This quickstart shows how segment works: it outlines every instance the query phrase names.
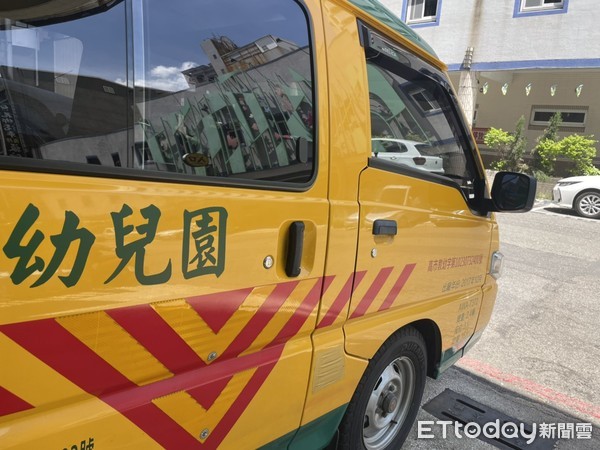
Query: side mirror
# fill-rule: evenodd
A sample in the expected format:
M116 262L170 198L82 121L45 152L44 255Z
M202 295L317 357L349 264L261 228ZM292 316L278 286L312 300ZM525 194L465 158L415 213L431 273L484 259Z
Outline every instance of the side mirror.
M537 184L536 179L526 174L511 172L499 172L495 177L492 187L489 211L506 212L526 212L532 209L535 199Z

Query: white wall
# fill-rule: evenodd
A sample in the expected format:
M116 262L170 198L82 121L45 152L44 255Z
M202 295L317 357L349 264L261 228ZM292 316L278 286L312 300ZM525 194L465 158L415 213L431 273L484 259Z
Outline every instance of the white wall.
M463 60L467 47L475 47L474 63L481 63L563 59L600 59L600 0L569 0L567 13L542 15L513 18L515 5L515 0L442 0L439 26L414 27L415 31L431 45L443 61L450 65L460 64ZM399 16L406 0L381 0Z
M414 30L430 44L442 60L448 64L453 85L458 89L459 70L468 47L474 47L472 69L479 80L479 89L486 80L489 84L488 94L484 96L477 88L477 120L473 127L482 128L496 127L512 132L519 118L524 114L526 121L526 135L531 149L535 144L536 138L542 133L543 127L529 125L533 105L556 107L565 106L588 108L586 127L565 129L559 133L563 137L573 133L592 135L600 141L600 0L569 0L566 13L514 17L516 0L440 0L441 4L439 25L413 26ZM380 0L400 17L407 0ZM576 96L575 89L581 83L584 87L580 97ZM507 95L502 95L501 88L505 82L509 85ZM525 96L525 86L531 82L532 88L529 96ZM556 95L550 96L550 86L557 84Z
M525 116L528 141L532 143L541 132L540 127L529 126L532 105L558 107L589 108L584 129L575 128L566 130L560 134L564 136L572 133L585 134L594 134L596 138L600 138L600 76L597 71L521 71L512 73L510 78L505 78L499 81L486 77L486 73L479 74L480 87L487 81L489 85L487 94L478 93L477 99L478 109L475 127L482 128L494 127L503 129L507 131L513 131L515 124L521 115ZM506 96L502 94L501 88L505 81L510 82ZM451 78L455 87L458 82L459 73L452 73ZM580 97L576 96L575 89L580 84L584 84ZM556 83L557 88L555 96L551 96L550 87ZM530 82L532 86L529 97L525 93L525 88Z

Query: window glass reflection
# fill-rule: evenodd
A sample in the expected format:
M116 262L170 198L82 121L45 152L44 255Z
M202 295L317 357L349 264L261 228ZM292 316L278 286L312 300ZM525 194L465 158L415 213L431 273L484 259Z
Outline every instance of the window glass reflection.
M220 176L307 182L312 172L312 154L305 165L298 160L296 148L301 139L313 143L314 118L310 51L306 18L297 3L276 1L214 1L193 3L183 0L153 2L146 0L144 5L146 56L142 67L135 67L143 76L136 80L136 85L145 88L136 98L136 115L140 125L136 131L136 165L146 170L162 170L211 176Z
M67 2L45 6L41 5L26 9L3 10L0 31L0 118L2 126L1 155L111 165L127 161L127 128L130 121L127 100L128 93L123 81L127 79L125 16L125 3L119 2L95 1L84 5ZM80 12L87 7L84 15Z
M367 66L370 94L372 144L373 156L415 169L450 178L463 187L467 195L472 195L473 175L468 167L467 156L459 138L459 131L452 112L448 97L440 85L420 73L397 63L393 71L389 64L379 65L372 61L368 61Z
M85 0L44 3L27 8L3 9L0 24L0 155L113 167L126 167L155 172L302 183L310 180L313 172L314 124L315 117L310 39L307 17L299 4L291 0L210 0L199 2L180 0L161 2L145 0ZM299 158L299 148L308 149L308 157Z

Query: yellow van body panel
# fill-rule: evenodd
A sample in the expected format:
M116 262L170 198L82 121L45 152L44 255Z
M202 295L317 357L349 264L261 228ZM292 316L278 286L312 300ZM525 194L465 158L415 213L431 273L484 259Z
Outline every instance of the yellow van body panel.
M498 290L497 280L489 274L486 277L484 286L482 287L483 295L482 303L475 332L480 335L490 321ZM499 250L500 245L500 239L498 225L494 220L491 236L492 236L490 247L492 253Z
M356 20L371 26L439 70L446 67L430 53L346 0L303 0L311 23L315 90L318 103L315 177L305 189L267 189L263 187L171 182L0 169L0 292L0 402L0 448L12 449L49 448L86 450L112 448L234 449L247 448L293 448L294 436L344 408L351 400L369 362L388 338L407 325L428 321L440 332L439 348L427 349L440 355L457 353L488 324L497 292L496 280L488 274L491 256L500 246L494 215L482 216L471 211L458 188L370 167L371 137L368 74ZM286 275L290 225L299 221L305 226L299 276ZM212 248L208 265L200 270L194 239L196 235L210 236ZM376 220L393 220L399 225L396 236L375 236L372 229Z
M481 303L482 287L489 265L489 238L492 226L486 218L477 217L464 208L464 200L456 189L384 171L368 168L361 175L361 227L359 238L357 273L366 272L364 278L355 290L350 307L349 318L346 328L348 336L347 345L349 353L370 358L380 346L373 346L372 335L377 335L377 339L387 340L389 329L378 335L371 324L366 325L364 334L348 331L360 329L360 325L352 325L355 320L395 308L407 323L423 319L433 320L441 330L442 350L462 348L473 333ZM395 236L372 236L373 224L377 219L396 220L399 233ZM448 307L436 312L444 303Z

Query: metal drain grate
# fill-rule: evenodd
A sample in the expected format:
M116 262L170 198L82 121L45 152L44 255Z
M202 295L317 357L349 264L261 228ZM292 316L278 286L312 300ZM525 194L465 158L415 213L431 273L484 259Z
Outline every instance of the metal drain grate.
M447 389L423 406L424 410L441 420L458 422L464 425L468 423L476 423L483 429L484 425L498 422L500 427L509 422L514 424L518 427L524 426L525 431L529 436L532 432L532 426L502 413L454 391ZM488 437L483 433L479 433L478 439L504 450L549 450L554 449L557 439L539 438L539 429L534 441L529 444L526 437ZM449 427L449 433L453 433L453 427ZM460 430L464 440L464 434L464 430Z

